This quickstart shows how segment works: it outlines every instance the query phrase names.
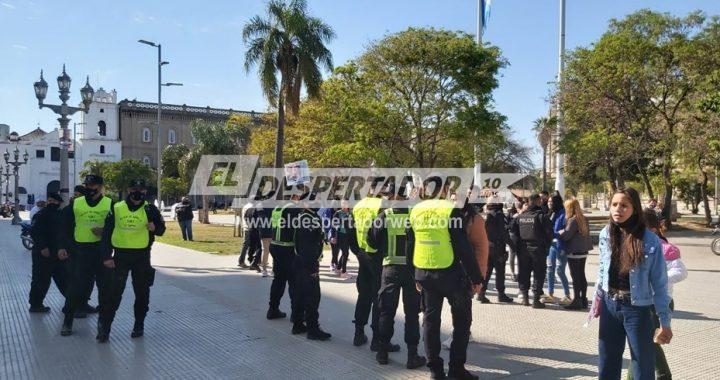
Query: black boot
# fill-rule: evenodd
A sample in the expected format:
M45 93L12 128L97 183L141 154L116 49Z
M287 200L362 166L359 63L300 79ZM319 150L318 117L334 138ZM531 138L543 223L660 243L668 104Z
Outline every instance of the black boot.
M71 313L67 313L69 314L65 314L65 315L63 323L61 330L61 336L68 336L72 335L73 331L72 332L73 322L73 314Z
M529 296L527 291L525 291L521 293L521 304L524 306L530 306Z
M469 372L463 367L458 367L460 368L450 368L448 372L448 378L462 380L478 380L479 378L478 376L473 374Z
M498 302L505 303L513 303L514 301L514 300L506 295L504 291L503 292L499 292L497 297L498 301Z
M381 345L379 339L373 337L370 348L372 352L376 352L379 351ZM400 347L398 344L388 343L385 348L388 352L396 352L400 351Z
M583 306L581 298L577 295L572 301L570 304L563 306L565 310L581 310Z
M308 328L304 323L300 322L301 323L297 323L293 324L292 333L294 335L296 335L309 332L308 331Z
M364 332L364 326L362 325L356 324L355 329L355 333L353 341L353 345L356 346L361 346L367 343L368 338L367 337Z
M537 309L545 308L545 304L539 301L541 296L540 294L536 294L535 293L534 298L532 305L532 308Z
M134 325L133 329L131 333L131 338L135 338L142 337L144 334L144 321L136 321Z
M378 364L382 365L386 365L389 363L389 359L387 349L386 351L385 347L379 347L381 348L377 351L376 358Z
M587 297L581 297L582 307L585 311L586 310L590 307L589 306Z
M32 306L29 308L29 312L32 313L46 313L50 311L51 309L52 308L42 305L38 306Z
M446 377L443 364L441 362L440 364L436 366L430 367L431 377L431 379L445 379Z
M316 340L325 341L330 339L332 335L320 329L318 325L314 327L308 327L307 335L307 339L312 340Z
M98 332L96 338L99 343L105 343L108 341L111 327L110 323L107 323L103 321L99 320L98 319L97 328Z
M408 356L406 366L407 369L413 369L421 367L426 364L426 358L418 355L417 350L417 345L408 345Z
M476 299L478 301L482 303L483 304L487 304L492 302L486 297L486 295L485 291L480 292L482 293L477 294Z
M269 309L266 315L266 318L270 320L286 318L286 313L283 312L278 309Z

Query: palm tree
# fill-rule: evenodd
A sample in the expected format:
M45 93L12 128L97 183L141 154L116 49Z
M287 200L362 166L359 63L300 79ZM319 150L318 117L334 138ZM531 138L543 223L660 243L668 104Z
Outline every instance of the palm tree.
M255 16L243 28L243 41L248 47L245 58L245 69L249 72L253 66L257 66L263 93L270 103L277 106L277 132L275 154L275 168L283 167L284 128L286 108L295 116L299 110L301 88L304 84L308 97L318 97L322 80L321 68L331 71L333 66L332 55L325 45L336 36L332 28L321 20L308 14L306 0L292 0L288 3L283 0L269 0L266 18ZM278 71L280 75L280 83L277 77Z
M543 190L547 190L546 183L547 179L546 160L546 151L554 134L557 122L557 118L554 116L549 117L542 117L535 120L533 129L536 133L536 137L542 149L543 159L542 186Z

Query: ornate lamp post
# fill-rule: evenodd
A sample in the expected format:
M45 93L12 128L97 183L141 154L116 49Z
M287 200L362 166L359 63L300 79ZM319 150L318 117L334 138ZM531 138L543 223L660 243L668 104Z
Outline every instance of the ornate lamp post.
M89 85L89 76L86 80L86 85L80 89L83 106L83 108L68 106L67 103L70 97L70 92L71 78L65 73L65 65L63 65L63 70L61 75L57 77L57 81L59 90L59 97L62 102L62 105L56 105L44 104L44 100L47 94L48 85L44 78L41 70L41 76L39 81L34 83L35 96L38 100L39 108L48 108L62 117L57 119L61 126L60 147L60 193L66 203L69 198L69 174L68 145L71 143L68 128L70 119L67 117L79 111L88 112L93 99L94 92L93 88Z
M9 188L10 178L13 174L11 173L9 164L5 164L5 172L1 174L3 175L1 176L5 178L5 203L8 203L10 194L9 193ZM0 165L0 172L2 171L2 167Z
M26 150L23 156L23 162L20 161L20 153L18 147L16 147L13 152L13 161L10 161L10 153L6 150L4 157L6 164L13 167L13 173L15 181L14 188L14 207L12 223L14 225L18 224L22 221L19 216L19 203L18 192L19 184L18 186L19 176L19 167L27 163L29 156ZM9 171L9 167L5 168Z

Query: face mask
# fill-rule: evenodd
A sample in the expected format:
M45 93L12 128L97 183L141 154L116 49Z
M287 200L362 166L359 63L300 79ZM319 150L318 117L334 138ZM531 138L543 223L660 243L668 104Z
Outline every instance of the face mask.
M93 197L99 192L97 191L99 190L95 189L86 188L84 191L84 195L88 196L89 197Z
M53 203L48 203L45 207L52 210L57 209L59 206L59 204Z
M185 205L189 205L190 202L188 201L183 201L182 204Z
M142 201L145 199L145 195L143 192L139 191L134 191L129 194L130 198L131 199L135 201Z

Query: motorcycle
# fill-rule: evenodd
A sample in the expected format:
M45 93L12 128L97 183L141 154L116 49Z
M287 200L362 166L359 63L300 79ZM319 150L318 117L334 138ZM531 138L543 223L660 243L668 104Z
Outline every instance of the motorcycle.
M21 233L20 237L22 242L22 244L26 249L31 250L33 249L34 243L30 233L31 229L31 227L30 223L24 222L20 223L21 229Z

